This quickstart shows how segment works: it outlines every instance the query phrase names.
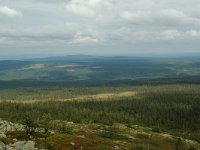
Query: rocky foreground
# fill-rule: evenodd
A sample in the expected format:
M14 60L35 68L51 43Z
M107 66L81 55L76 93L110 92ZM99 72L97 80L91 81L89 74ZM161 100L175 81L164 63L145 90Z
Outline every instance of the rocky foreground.
M19 141L18 139L14 139L12 140L12 144L5 144L7 143L3 140L7 138L6 133L16 131L24 131L24 129L25 129L23 125L19 124L14 124L14 123L2 120L0 120L0 150L37 150L39 149L34 146L36 145L34 141Z
M27 136L24 125L10 122L0 119L0 150L39 150L50 149L67 150L71 149L82 150L104 150L102 149L111 150L129 150L131 149L136 150L140 149L145 150L177 150L200 150L200 144L196 141L185 139L179 137L164 133L158 132L153 131L151 128L147 128L135 125L129 127L123 124L116 124L112 126L107 126L95 124L75 124L71 122L66 122L65 126L71 127L72 131L68 131L64 130L62 133L55 130L48 134L44 134L44 129L40 128L36 129L35 135L31 136ZM59 125L59 121L54 124Z

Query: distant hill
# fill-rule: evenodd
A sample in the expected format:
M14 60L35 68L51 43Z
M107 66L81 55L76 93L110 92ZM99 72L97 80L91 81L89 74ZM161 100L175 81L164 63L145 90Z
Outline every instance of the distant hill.
M64 56L44 58L40 58L25 60L12 60L0 61L0 81L25 80L35 80L39 81L52 82L62 81L77 82L87 82L93 83L101 82L99 83L118 81L141 80L152 80L164 78L177 78L196 77L200 76L200 58L150 58L118 56L101 56L79 55Z
M110 60L117 59L115 60L121 59L119 60L124 59L139 59L143 58L147 59L147 57L141 57L125 56L103 56L87 55L66 55L64 56L58 56L50 57L38 58L30 59L26 59L26 61L81 61L85 60L90 61L94 60L92 61L101 60Z

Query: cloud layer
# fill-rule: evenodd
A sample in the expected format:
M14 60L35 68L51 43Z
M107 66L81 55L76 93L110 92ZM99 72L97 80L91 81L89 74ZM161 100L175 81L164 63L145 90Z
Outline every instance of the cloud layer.
M24 53L23 48L30 51L37 46L37 49L45 47L49 47L46 52L52 53L56 48L58 53L79 53L104 54L129 54L140 53L176 51L181 52L195 51L197 52L200 47L197 40L200 40L200 15L199 11L200 7L198 0L176 0L178 1L170 0L133 0L74 0L60 0L56 1L50 0L29 0L31 1L21 0L16 1L8 0L0 0L0 52L8 53L15 48L15 53L19 52Z
M0 6L0 14L1 14L11 17L17 17L22 16L21 12L14 9L10 8L6 6Z

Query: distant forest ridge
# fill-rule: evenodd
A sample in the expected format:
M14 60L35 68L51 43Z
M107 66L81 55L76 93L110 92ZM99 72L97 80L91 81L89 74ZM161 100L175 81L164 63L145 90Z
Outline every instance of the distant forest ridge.
M63 86L74 85L88 85L115 84L113 85L122 84L150 84L183 83L199 83L200 71L200 60L198 57L178 58L163 58L127 57L123 56L108 57L83 55L76 55L72 56L54 57L47 58L27 60L4 60L0 61L0 78L1 86L19 85L25 85L40 86L45 85L49 86L54 85Z

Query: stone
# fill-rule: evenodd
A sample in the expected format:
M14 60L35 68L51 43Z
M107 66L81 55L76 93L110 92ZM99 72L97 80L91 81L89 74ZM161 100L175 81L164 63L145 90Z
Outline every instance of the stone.
M3 133L11 131L23 131L24 129L24 125L19 124L17 123L15 124L11 122L0 120L0 133Z
M85 136L84 135L80 135L76 137L83 138L84 140Z
M48 132L51 134L55 134L55 131L51 130Z
M10 149L8 150L37 150L39 149L35 148L35 142L33 141L26 141L28 142L24 141L20 141L16 142L14 144L10 145Z
M11 146L7 145L6 148L6 150L14 150Z
M6 137L5 133L0 133L0 138L6 138Z
M0 140L0 150L6 150L6 145L2 142Z
M67 122L68 125L73 125L75 123L73 122Z
M15 142L19 141L15 138L12 140Z
M120 149L119 146L114 146L114 148L115 150L119 150Z
M70 145L75 146L75 143L74 142L70 142Z
M27 141L23 147L22 150L37 150L37 148L35 148L35 142L33 141Z
M24 146L26 142L27 141L19 141L17 142L16 142L10 146L14 148L12 149L18 150L22 150L22 149Z

